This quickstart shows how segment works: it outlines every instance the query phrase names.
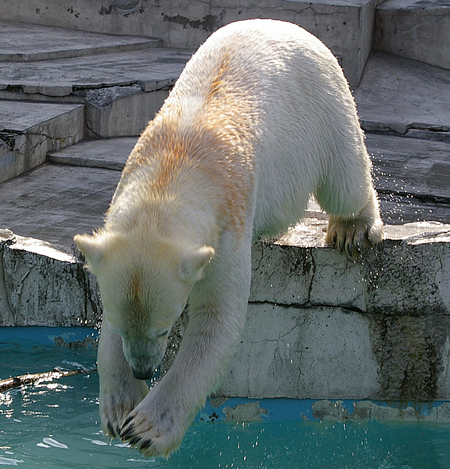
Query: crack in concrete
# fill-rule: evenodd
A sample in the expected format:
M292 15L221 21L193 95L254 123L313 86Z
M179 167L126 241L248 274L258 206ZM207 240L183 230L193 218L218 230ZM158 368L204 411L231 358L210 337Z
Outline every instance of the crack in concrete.
M365 316L368 315L376 315L383 316L383 313L369 313L357 307L350 305L345 305L322 303L315 302L297 303L285 304L277 302L268 301L253 301L249 301L249 305L261 306L268 305L285 309L299 309L306 310L318 308L330 309L334 309L339 308L344 312L353 313L357 313ZM391 316L394 317L394 314ZM399 315L400 317L403 315Z
M7 309L6 313L10 318L11 324L16 324L17 314L14 309L12 304L11 297L9 290L6 284L6 271L4 263L4 245L8 246L14 243L14 238L7 240L0 243L0 289L4 291L5 305Z

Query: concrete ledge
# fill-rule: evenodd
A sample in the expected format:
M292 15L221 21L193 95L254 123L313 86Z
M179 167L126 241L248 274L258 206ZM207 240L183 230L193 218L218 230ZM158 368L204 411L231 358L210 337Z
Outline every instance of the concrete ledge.
M127 138L121 138L97 140L87 140L71 147L67 148L63 151L57 151L48 154L48 162L66 165L93 168L100 168L118 171L122 171L126 160L137 142L137 137L129 137Z
M4 101L0 101L0 118L2 125L0 132L0 183L26 172L44 163L48 152L58 150L74 144L84 138L84 109L82 105L66 104L30 103Z
M332 249L323 246L323 230L326 221L311 219L295 228L275 244L256 243L253 250L253 279L246 327L227 376L219 392L222 396L333 399L431 400L450 399L450 226L430 223L387 228L388 240L355 260L349 260ZM95 282L70 255L48 251L49 245L14 236L11 232L4 232L0 246L0 325L91 325L98 321L101 309ZM310 238L300 242L305 231L311 231ZM181 339L183 328L178 328L176 342Z
M8 181L0 186L0 198L2 202L2 209L0 213L0 227L9 229L22 236L43 240L70 251L74 234L91 232L103 224L104 214L107 210L112 196L121 176L121 172L95 168L84 168L45 164L21 176L19 181Z
M100 299L95 279L87 273L82 264L78 262L70 255L59 250L47 243L34 239L17 236L8 230L0 230L0 326L49 326L53 327L72 326L95 326L101 313Z
M387 0L379 5L376 11L375 20L374 49L390 53L440 67L450 69L450 4L444 1L420 0Z
M88 138L109 138L135 135L140 135L150 120L154 118L169 94L169 88L147 92L143 92L139 84L121 87L117 86L108 88L85 90L74 93L78 96L82 96L86 103L86 122Z
M191 55L188 51L183 50L152 48L152 49L124 52L107 53L82 57L76 53L72 58L22 62L0 61L0 98L17 101L21 107L20 101L44 101L56 103L69 102L84 103L86 111L85 116L86 138L105 138L134 135L138 136L161 107L169 92ZM111 49L114 49L117 40L111 40ZM48 32L48 40L53 40L52 35ZM23 25L23 29L27 33L27 25ZM67 31L69 39L73 32ZM105 45L109 41L104 39ZM79 122L84 122L84 117Z
M437 141L399 137L387 135L366 134L366 144L370 152L376 178L377 192L399 194L413 198L431 201L431 200L444 202L450 205L450 187L448 183L450 175L450 141L446 143ZM450 217L441 217L441 222L450 223Z

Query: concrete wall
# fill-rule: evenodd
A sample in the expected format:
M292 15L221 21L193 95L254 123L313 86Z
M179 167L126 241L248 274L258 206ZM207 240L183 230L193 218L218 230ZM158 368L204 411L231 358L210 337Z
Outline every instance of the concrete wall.
M101 305L95 280L72 255L62 252L45 242L34 239L17 236L8 230L0 230L0 326L96 326L101 315Z
M235 356L219 394L226 396L311 398L316 399L371 399L416 400L450 399L450 226L437 223L387 228L388 240L356 260L350 260L331 249L323 246L324 221L311 219L274 244L257 243L253 250L253 278L245 331L237 347ZM0 235L0 326L23 325L67 326L74 325L95 325L99 319L101 308L95 281L71 255L62 253L45 243L27 238L20 238L5 229ZM164 366L169 367L186 324L183 320L181 326L177 327Z
M446 399L450 397L449 347L450 343L450 247L448 232L444 243L433 241L433 237L416 241L389 240L355 261L350 261L329 248L314 248L280 245L255 246L253 278L246 328L221 393L228 396L311 398L390 399Z
M440 67L450 69L450 3L443 1L403 0L388 0L380 5L376 12L376 16L374 40L374 49L419 61Z
M271 18L293 22L303 27L321 39L340 60L349 81L353 86L358 84L371 47L374 19L374 11L377 0L321 0L314 2L279 0L248 0L238 3L227 0L214 0L210 2L178 0L167 2L161 2L157 0L74 0L69 2L56 0L38 0L19 2L0 0L0 19L18 21L71 28L95 32L126 35L138 35L162 38L166 46L181 48L197 48L214 31L220 27L231 22L250 18Z

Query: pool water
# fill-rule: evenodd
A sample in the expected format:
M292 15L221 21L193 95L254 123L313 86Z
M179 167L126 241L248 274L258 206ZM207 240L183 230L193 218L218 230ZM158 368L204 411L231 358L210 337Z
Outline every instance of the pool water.
M44 382L0 393L0 466L18 466L23 469L34 468L56 469L73 468L202 468L231 468L372 469L445 469L450 468L450 425L423 423L386 423L371 421L336 423L299 420L279 421L270 419L260 422L240 423L196 421L188 431L180 449L167 460L142 457L139 452L116 440L109 442L103 436L100 429L98 413L98 375L93 372L60 379L54 382ZM0 339L0 379L24 374L50 371L56 366L68 369L83 367L89 369L95 365L96 350L73 350L36 344L25 348L15 341Z

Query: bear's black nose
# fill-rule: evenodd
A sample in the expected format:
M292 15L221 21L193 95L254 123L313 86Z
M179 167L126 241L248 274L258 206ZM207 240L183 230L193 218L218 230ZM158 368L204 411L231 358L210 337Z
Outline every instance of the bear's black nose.
M132 370L134 378L142 380L146 380L151 378L153 374L154 371L152 367L150 366L149 368L145 370L132 368Z

